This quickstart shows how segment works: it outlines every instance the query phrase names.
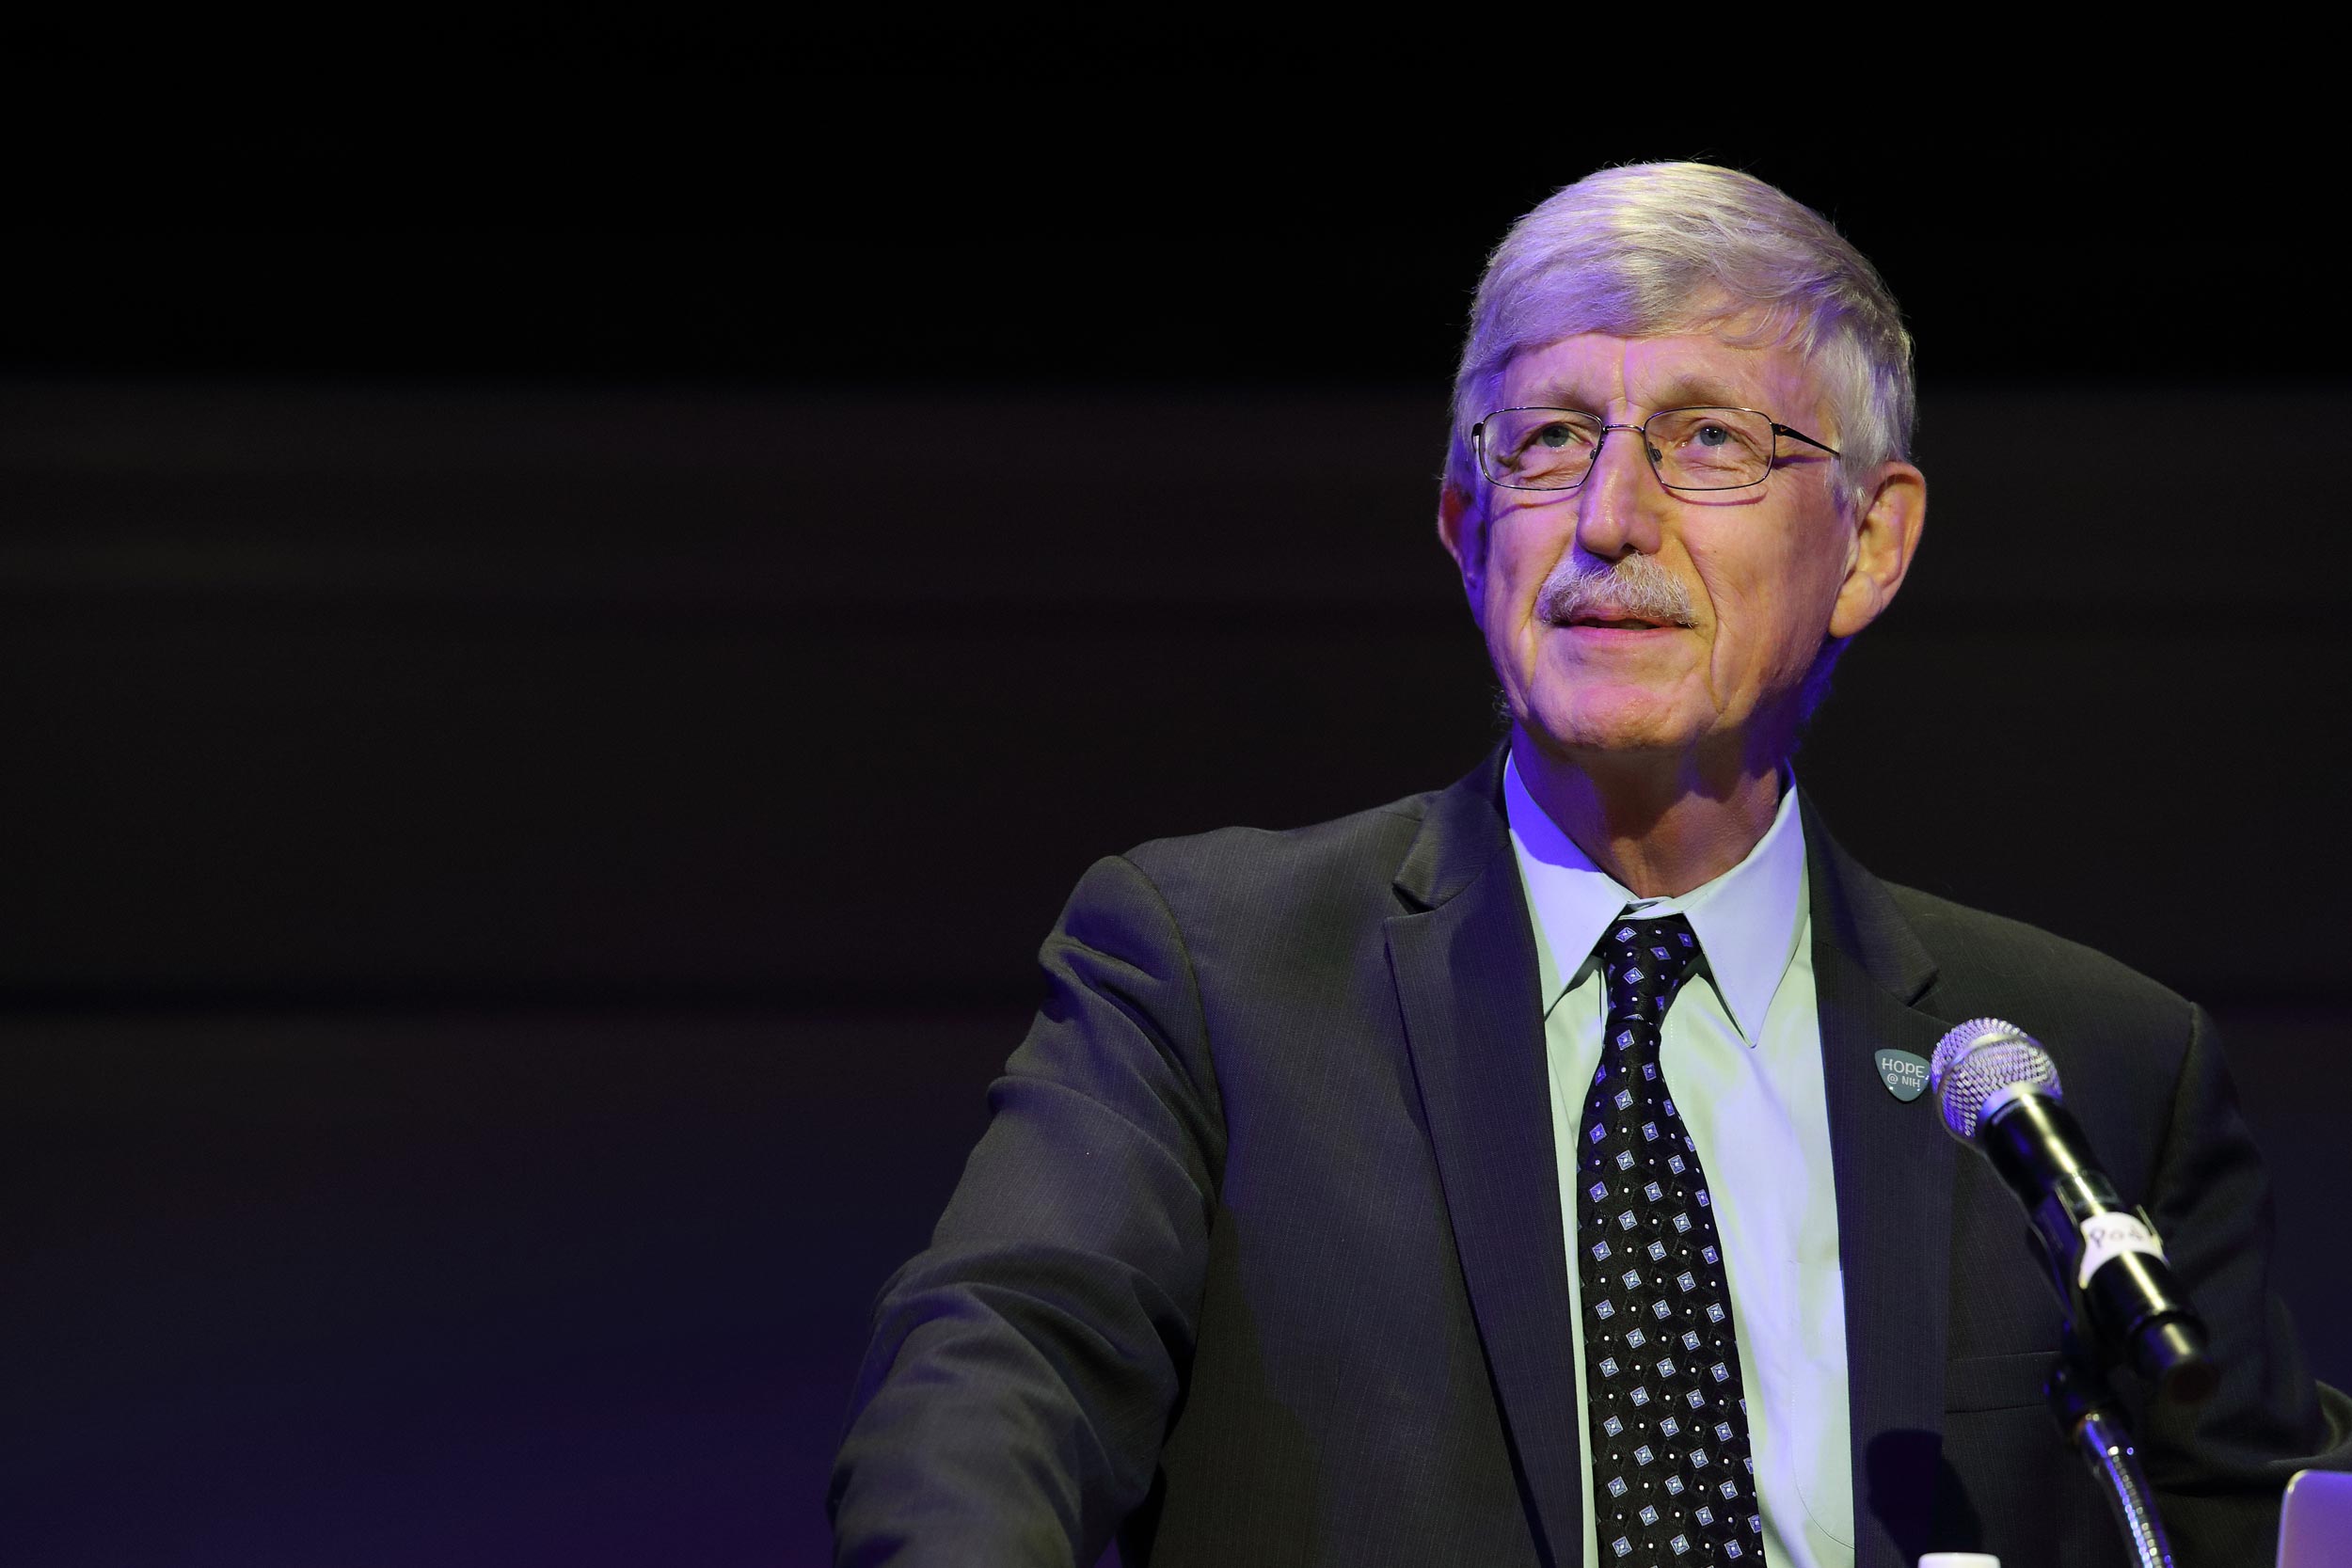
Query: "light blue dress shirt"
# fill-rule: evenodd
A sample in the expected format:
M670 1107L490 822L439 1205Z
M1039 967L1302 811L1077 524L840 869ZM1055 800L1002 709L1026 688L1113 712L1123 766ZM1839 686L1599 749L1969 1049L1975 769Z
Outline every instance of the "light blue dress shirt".
M1535 934L1566 1255L1576 1255L1577 1177L1574 1164L1585 1092L1600 1061L1607 996L1592 949L1628 904L1652 918L1678 911L1689 919L1706 958L1699 971L1711 984L1684 986L1663 1021L1660 1063L1708 1179L1737 1334L1768 1562L1791 1568L1852 1568L1855 1539L1844 1309L1837 1220L1811 951L1804 847L1793 784L1785 786L1772 826L1740 864L1677 898L1639 899L1599 869L1533 800L1514 765L1505 764L1506 815ZM1574 1309L1565 1350L1575 1369L1580 1410L1586 1396L1579 1278L1567 1269ZM1581 1478L1585 1563L1601 1567L1589 1461Z

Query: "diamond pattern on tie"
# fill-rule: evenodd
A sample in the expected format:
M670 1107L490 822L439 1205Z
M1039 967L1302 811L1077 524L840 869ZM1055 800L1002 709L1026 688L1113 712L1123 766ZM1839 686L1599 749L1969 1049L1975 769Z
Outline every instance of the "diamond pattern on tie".
M1609 996L1601 1060L1583 1109L1578 1210L1588 1401L1588 1448L1603 1559L1629 1565L1738 1562L1744 1568L1765 1562L1731 1308L1706 1176L1667 1088L1658 1052L1665 1011L1701 957L1696 939L1682 915L1639 921L1629 911L1597 947Z

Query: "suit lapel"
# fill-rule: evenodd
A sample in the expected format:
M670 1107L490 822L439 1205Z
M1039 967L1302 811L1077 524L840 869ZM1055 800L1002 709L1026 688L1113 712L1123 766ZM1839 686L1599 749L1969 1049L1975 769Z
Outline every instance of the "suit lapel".
M1903 1568L1926 1549L1939 1472L1949 1282L1949 1232L1956 1145L1938 1122L1931 1097L1899 1101L1885 1088L1875 1067L1875 1051L1891 1046L1927 1058L1948 1024L1915 1006L1935 979L1935 967L1881 883L1845 854L1824 830L1809 800L1801 798L1809 864L1813 952L1845 1300L1858 1568Z
M1501 752L1436 800L1394 884L1412 910L1386 922L1391 969L1470 1301L1548 1560L1572 1564L1581 1551L1581 1414L1576 1407L1565 1257L1534 943L1500 802ZM1948 1023L1918 1007L1936 968L1884 889L1832 840L1808 799L1801 799L1808 858L1814 963L1843 1273L1859 1568L1903 1568L1924 1550L1938 1485L1949 1281L1949 1232L1955 1146L1938 1123L1931 1098L1898 1101L1878 1077L1873 1053L1887 1046L1928 1057Z
M1581 1553L1581 1449L1570 1338L1571 1316L1534 939L1499 805L1500 752L1483 768L1438 798L1396 881L1399 892L1419 910L1386 922L1391 968L1467 1288L1547 1561L1574 1564Z

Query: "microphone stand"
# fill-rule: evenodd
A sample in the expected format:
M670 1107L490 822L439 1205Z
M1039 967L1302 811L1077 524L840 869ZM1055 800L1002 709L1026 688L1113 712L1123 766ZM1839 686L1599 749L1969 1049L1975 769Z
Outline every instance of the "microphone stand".
M2070 1322L2064 1330L2061 1357L2052 1370L2045 1390L2049 1409L2069 1443L2076 1449L2114 1513L2137 1568L2176 1568L2174 1559L2118 1402L2097 1364L2090 1358Z

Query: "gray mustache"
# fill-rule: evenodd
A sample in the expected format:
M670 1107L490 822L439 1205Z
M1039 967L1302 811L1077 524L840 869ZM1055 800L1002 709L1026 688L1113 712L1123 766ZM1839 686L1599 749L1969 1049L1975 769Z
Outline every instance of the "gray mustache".
M1538 593L1536 607L1539 617L1549 624L1564 624L1598 607L1609 607L1630 617L1688 626L1695 625L1694 610L1688 589L1652 556L1631 553L1610 565L1571 553L1553 569Z

